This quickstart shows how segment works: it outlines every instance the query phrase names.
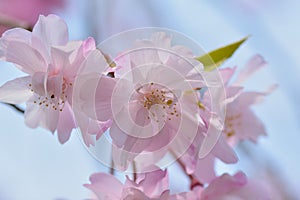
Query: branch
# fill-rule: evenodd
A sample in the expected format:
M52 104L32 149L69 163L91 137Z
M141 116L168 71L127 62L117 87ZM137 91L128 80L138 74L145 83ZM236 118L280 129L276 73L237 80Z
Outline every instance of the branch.
M25 111L21 108L18 106L14 104L6 103L2 103L9 106L13 108L17 111L23 114L24 114Z
M179 159L177 159L178 164L179 164L183 171L189 178L191 182L190 187L191 191L194 187L199 186L203 187L204 185L204 184L200 182L195 178L194 179L193 175L189 174L186 173L185 166L183 162Z

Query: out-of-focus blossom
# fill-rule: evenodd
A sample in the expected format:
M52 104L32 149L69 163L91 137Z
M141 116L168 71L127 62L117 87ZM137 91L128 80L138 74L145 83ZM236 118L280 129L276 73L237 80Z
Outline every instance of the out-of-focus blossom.
M57 16L53 15L40 17L32 32L19 28L12 29L4 33L0 40L0 58L5 61L14 63L17 68L28 74L28 76L9 81L0 87L0 100L7 103L18 104L26 102L25 122L29 127L34 128L40 126L53 132L57 131L59 140L62 144L69 139L71 131L75 126L73 112L71 108L73 86L78 70L88 53L95 49L95 44L93 39L89 38L84 41L68 41L68 28L64 21Z
M251 180L247 180L247 178L245 174L241 172L237 172L233 177L228 174L224 174L211 182L208 187L203 190L201 194L201 200L255 200L253 199L262 200L267 200L271 199L271 195L268 190L267 187L258 181Z
M193 188L189 191L176 194L170 194L169 189L167 171L157 170L147 173L137 174L135 181L130 180L127 176L125 183L123 184L114 176L104 173L93 174L90 178L91 184L85 184L84 186L92 190L99 200L106 199L114 200L125 199L162 200L230 200L237 199L250 200L257 199L266 200L271 199L271 195L267 186L258 181L248 180L245 174L241 172L236 173L233 177L228 174L224 174L221 176L214 179L207 187L197 186Z
M167 171L158 170L143 174L137 174L136 181L132 181L127 176L125 183L123 184L116 178L113 176L105 173L101 173L93 174L90 178L91 184L86 184L84 185L95 193L99 200L107 199L114 200L126 199L128 200L132 199L155 200L167 200L169 196Z
M166 170L155 169L157 170L150 172L146 173L142 173L136 174L136 181L130 180L127 176L124 185L115 177L109 174L104 173L100 173L94 174L90 177L91 184L85 184L84 186L92 190L99 200L107 199L112 200L133 200L131 199L147 200L200 200L201 193L204 189L200 187L196 187L192 190L187 192L183 192L178 194L174 194L170 195L168 175Z
M232 148L234 145L242 140L250 140L255 142L259 136L267 134L262 123L252 110L251 106L260 101L270 92L252 92L244 91L241 85L247 78L259 69L263 67L266 63L260 55L254 55L243 69L238 75L235 81L231 84L231 79L236 69L237 68L229 68L221 69L220 72L223 79L227 97L224 102L226 105L226 111L225 122L223 132L213 150L205 158L201 159L198 158L196 149L198 141L194 142L186 153L181 159L185 165L187 173L192 174L201 182L208 183L215 178L214 165L216 158L221 159L223 162L228 163L236 162L238 160L234 156ZM209 105L210 105L209 100L208 93L206 92L201 103L201 115L204 120L208 120L210 116ZM201 139L201 135L196 138Z
M264 92L241 91L236 97L227 102L227 109L225 122L225 126L223 132L229 144L233 146L237 143L243 140L249 140L255 142L259 136L266 135L266 131L263 124L260 120L251 109L251 105L252 106L262 101L266 95L267 95L275 88L271 88L270 91ZM228 93L230 94L230 90L233 91L239 90L233 88L239 88L244 81L252 74L266 65L266 63L263 58L259 55L254 55L249 61L246 65L237 76L237 78L231 85L230 82L227 86ZM230 73L233 74L236 68L230 70L234 70Z
M9 28L15 28L15 26L19 24L23 26L27 26L28 28L32 27L38 19L40 14L47 15L53 12L56 8L60 8L64 6L66 0L25 0L27 1L21 0L0 0L0 22L6 22L6 24L0 24L0 35Z

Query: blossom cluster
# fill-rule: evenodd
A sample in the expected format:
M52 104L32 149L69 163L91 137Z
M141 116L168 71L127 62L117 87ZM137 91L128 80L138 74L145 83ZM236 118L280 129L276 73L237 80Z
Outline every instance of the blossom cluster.
M208 71L199 58L187 46L174 44L171 34L163 32L155 32L148 38L137 39L126 49L119 49L116 55L111 55L95 45L93 37L82 41L69 41L67 25L57 15L40 16L32 31L17 28L6 31L0 39L0 59L12 63L27 75L7 82L0 89L0 101L12 104L20 104L26 102L25 122L30 128L43 127L53 133L57 132L58 138L61 143L67 142L73 129L79 130L84 143L88 148L94 146L105 137L109 137L113 167L118 170L134 172L133 180L127 177L124 185L112 175L98 172L90 177L91 184L84 185L93 191L99 199L235 199L271 199L268 189L253 180L248 180L244 173L239 172L234 175L224 174L218 177L215 172L215 161L219 159L225 163L234 163L239 161L233 147L244 139L256 142L259 136L267 134L263 125L251 108L270 92L250 92L245 90L242 84L250 75L267 64L260 55L253 56L244 68L238 74L236 68L223 68L219 70ZM191 191L170 195L167 167L174 161L178 162L185 172L191 179Z

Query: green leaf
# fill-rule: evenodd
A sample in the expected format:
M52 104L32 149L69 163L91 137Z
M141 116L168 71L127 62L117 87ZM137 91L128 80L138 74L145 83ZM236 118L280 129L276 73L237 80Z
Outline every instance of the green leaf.
M244 38L236 42L220 48L212 51L208 53L196 58L199 61L204 65L204 70L207 71L211 71L215 69L224 63L227 59L231 57L234 53L240 46L243 43L249 38L247 37Z

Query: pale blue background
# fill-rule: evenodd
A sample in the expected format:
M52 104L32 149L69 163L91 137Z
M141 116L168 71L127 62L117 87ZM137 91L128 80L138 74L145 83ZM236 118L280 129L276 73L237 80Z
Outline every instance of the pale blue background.
M247 82L247 88L263 91L271 84L278 83L281 87L266 99L263 104L256 107L255 111L265 123L269 136L260 139L258 145L245 144L240 150L241 161L239 165L219 169L220 172L227 170L231 172L241 169L253 177L259 176L258 170L266 168L274 170L280 179L282 188L286 187L295 197L299 197L300 174L299 167L300 161L299 134L300 105L299 81L300 75L300 58L299 54L300 38L300 1L294 0L198 0L153 0L149 1L133 0L69 0L70 4L66 11L57 11L66 20L70 28L71 39L83 39L91 34L99 42L111 35L127 29L148 26L157 26L170 28L181 32L193 38L201 44L205 49L210 50L237 40L251 34L249 41L227 62L226 66L242 65L254 54L259 53L263 55L270 65ZM50 133L41 129L32 130L26 127L23 122L23 117L7 106L0 105L0 122L1 126L0 141L0 200L30 200L63 198L70 199L88 199L90 192L81 185L88 182L88 178L92 173L106 169L96 162L87 152L74 133L68 143L62 146L58 142ZM11 65L1 63L0 74L0 80L1 84L20 75ZM179 181L186 181L183 175L171 178L173 191L184 187L173 184ZM255 155L256 162L242 155L245 148Z

